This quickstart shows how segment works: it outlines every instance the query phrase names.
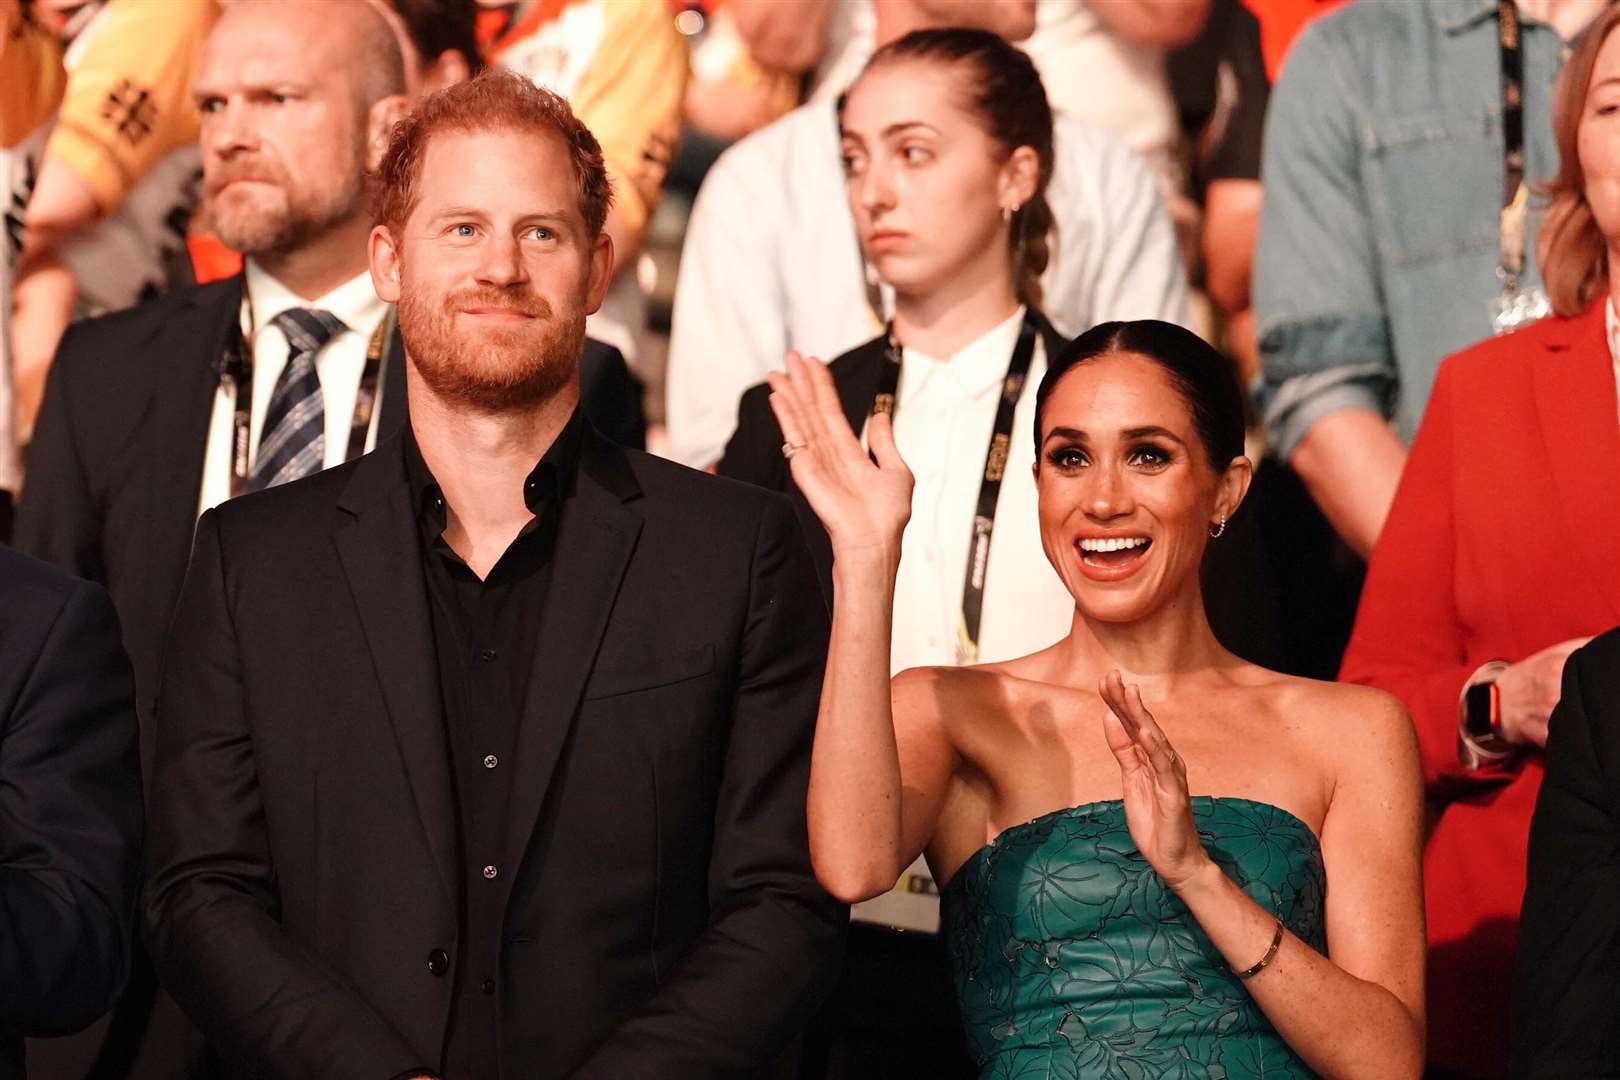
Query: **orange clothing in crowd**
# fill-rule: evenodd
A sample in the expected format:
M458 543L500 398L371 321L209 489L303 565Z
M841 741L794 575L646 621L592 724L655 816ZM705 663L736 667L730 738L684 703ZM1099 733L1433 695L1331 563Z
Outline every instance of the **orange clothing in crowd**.
M56 36L25 15L19 0L0 0L0 148L14 147L38 128L58 109L67 85L61 46Z
M44 57L55 45L41 43L36 29L21 39L31 45L29 65L60 87L56 95L32 93L32 79L13 79L8 45L0 80L0 145L13 146L55 115L44 153L68 166L89 188L104 213L116 208L154 165L171 152L196 142L199 121L189 93L190 79L203 43L219 13L215 0L110 0L81 39L75 41L67 57L68 77L58 74L62 61L58 51L53 72ZM11 30L18 0L0 0L0 20Z
M1268 77L1275 84L1288 48L1304 26L1318 16L1341 6L1351 0L1242 0L1260 22L1262 49Z

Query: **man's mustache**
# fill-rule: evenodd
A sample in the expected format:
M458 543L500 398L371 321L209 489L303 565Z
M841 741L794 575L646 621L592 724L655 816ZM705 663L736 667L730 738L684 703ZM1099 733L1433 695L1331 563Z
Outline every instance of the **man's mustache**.
M445 304L446 310L451 313L473 308L501 310L508 311L539 319L549 319L553 312L545 299L527 290L471 289L451 294Z
M210 194L215 194L232 182L248 180L280 184L280 179L276 170L267 163L260 161L220 161L205 169L206 188Z

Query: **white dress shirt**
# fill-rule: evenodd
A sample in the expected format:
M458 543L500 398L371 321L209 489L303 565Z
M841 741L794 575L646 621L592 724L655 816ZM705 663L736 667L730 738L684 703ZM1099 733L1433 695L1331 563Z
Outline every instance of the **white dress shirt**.
M1023 308L946 360L936 360L909 348L903 351L895 417L896 445L915 476L911 517L904 532L894 603L891 673L921 665L957 665L958 628L974 516L1003 381L1021 328ZM1039 338L1015 415L987 566L979 640L979 661L994 662L1025 655L1055 643L1069 631L1075 602L1047 559L1041 545L1032 465L1035 392L1047 368L1043 342ZM856 906L854 918L933 933L939 927L939 901L926 863L920 859L907 870L896 890Z
M675 298L666 387L671 457L698 468L717 462L735 426L740 395L782 365L787 348L828 360L872 338L882 328L868 301L866 270L848 207L833 103L806 104L727 149L707 175L688 224ZM1071 337L1103 320L1149 318L1186 323L1187 287L1174 232L1147 164L1112 136L1061 114L1056 120L1054 175L1046 196L1059 223L1055 251L1044 276L1043 311L1061 333Z
M896 444L915 477L911 516L904 533L895 595L891 674L911 667L958 664L958 631L972 531L988 448L1007 368L1019 336L1023 308L1013 316L942 362L907 348L903 352L895 418ZM998 501L986 574L979 638L979 662L995 662L1030 654L1059 640L1071 627L1074 600L1046 558L1040 540L1032 466L1035 390L1047 367L1043 344L1038 337L1030 371L1015 412L1008 458Z
M297 307L325 309L343 322L346 329L334 335L316 357L316 371L322 387L325 428L325 469L346 460L353 412L370 340L388 308L376 295L368 273L363 273L313 301L302 300L250 259L245 264L246 286L241 315L244 338L253 358L250 422L250 475L275 383L290 357L287 339L270 321L282 312ZM198 509L199 514L231 497L231 460L235 391L229 380L220 380L211 416ZM373 408L365 449L374 448L381 400L380 395ZM387 392L399 392L399 388L382 387Z
M1605 302L1605 323L1608 345L1616 375L1617 394L1620 394L1620 318L1617 314L1612 297Z

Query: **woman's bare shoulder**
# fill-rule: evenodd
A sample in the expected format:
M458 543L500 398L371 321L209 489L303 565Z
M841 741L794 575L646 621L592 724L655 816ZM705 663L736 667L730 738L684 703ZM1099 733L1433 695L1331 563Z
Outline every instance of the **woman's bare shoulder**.
M1352 683L1333 682L1289 675L1253 667L1251 678L1256 689L1265 695L1271 710L1311 737L1327 740L1338 746L1365 745L1386 745L1392 740L1405 744L1413 738L1410 718L1399 700L1385 691Z

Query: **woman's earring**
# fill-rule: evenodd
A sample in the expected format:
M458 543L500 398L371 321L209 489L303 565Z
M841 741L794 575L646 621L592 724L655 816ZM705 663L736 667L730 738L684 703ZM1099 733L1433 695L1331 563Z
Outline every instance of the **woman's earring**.
M1010 223L1011 219L1017 212L1021 208L1015 204L1009 206L1005 204L1002 208L1002 213L1004 222Z
M1211 538L1219 538L1224 534L1227 524L1227 518L1223 516L1216 525L1211 526L1209 530L1209 534Z

